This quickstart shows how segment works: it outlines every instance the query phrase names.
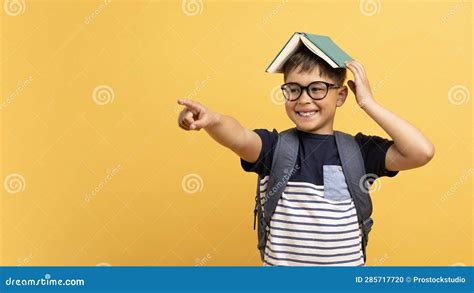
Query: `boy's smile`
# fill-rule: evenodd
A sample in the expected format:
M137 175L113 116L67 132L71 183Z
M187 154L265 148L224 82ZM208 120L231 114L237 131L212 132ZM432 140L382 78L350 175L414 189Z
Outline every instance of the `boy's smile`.
M317 109L313 107L309 108L310 107L307 108L303 106L296 105L294 109L294 110L298 117L299 115L300 120L304 122L306 121L310 121L311 119L315 118L316 115L319 114L319 109Z
M301 96L295 101L286 101L285 108L288 116L295 124L297 129L303 131L318 134L333 134L333 124L336 107L342 106L347 95L347 89L345 86L339 89L329 88L326 96L320 100L313 100L304 89L301 93ZM318 67L310 72L301 72L299 67L289 73L285 81L286 83L293 82L305 86L315 81L321 81L332 83L333 81L325 77L321 76Z

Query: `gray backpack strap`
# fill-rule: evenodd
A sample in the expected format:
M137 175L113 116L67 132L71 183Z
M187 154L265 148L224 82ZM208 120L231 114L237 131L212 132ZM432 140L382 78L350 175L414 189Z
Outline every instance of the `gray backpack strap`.
M266 198L264 212L264 219L267 226L268 227L272 216L276 208L278 202L285 188L287 183L291 176L299 166L295 166L299 148L299 141L296 129L295 128L291 128L280 133L278 139L273 155L272 164L267 187Z
M299 147L299 142L296 129L292 128L284 131L280 133L273 153L272 164L266 190L260 190L260 181L264 178L258 177L255 208L254 209L254 230L256 225L256 220L258 217L258 242L257 247L260 252L262 262L264 258L266 244L269 234L269 224L274 211L287 183L295 169L299 169L299 166L295 166ZM261 192L265 192L265 196L263 202L260 194Z
M257 179L257 188L255 200L254 217L253 228L255 231L257 218L258 218L257 248L260 252L261 260L264 261L264 255L267 237L267 232L266 225L263 218L263 205L260 194L261 192L260 187L261 181L263 178L259 175Z
M366 255L365 251L368 240L368 235L373 225L373 221L371 217L372 211L372 204L369 192L365 182L366 176L366 172L364 163L360 148L353 136L339 131L334 131L335 133L336 144L341 162L344 175L345 176L349 191L353 200L363 235L362 240L362 247L364 255L364 262L366 259Z

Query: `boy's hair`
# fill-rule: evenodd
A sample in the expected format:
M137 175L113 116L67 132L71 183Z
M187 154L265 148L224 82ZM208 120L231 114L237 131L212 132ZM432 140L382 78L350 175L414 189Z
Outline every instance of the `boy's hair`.
M285 82L289 73L299 67L299 72L310 72L316 68L318 68L320 75L332 79L337 86L342 86L346 78L346 68L332 68L328 63L308 49L305 45L300 45L296 52L287 60L283 66L283 72Z

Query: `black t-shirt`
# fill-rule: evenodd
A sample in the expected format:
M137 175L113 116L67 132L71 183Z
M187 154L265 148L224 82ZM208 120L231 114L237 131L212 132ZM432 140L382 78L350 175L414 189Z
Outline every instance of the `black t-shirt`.
M330 135L314 134L297 130L300 143L299 152L296 164L302 166L291 176L290 181L297 182L306 182L318 185L323 185L323 165L341 165L336 144L334 135ZM377 136L369 136L359 132L354 136L361 150L365 166L366 174L375 174L379 177L387 176L392 177L396 175L399 171L389 171L385 169L385 159L386 153L393 141ZM265 129L255 129L254 131L259 135L262 141L262 148L259 157L255 163L249 163L241 158L241 164L243 169L248 172L254 172L264 177L270 173L273 155L273 151L278 138L278 133L274 128L272 132Z

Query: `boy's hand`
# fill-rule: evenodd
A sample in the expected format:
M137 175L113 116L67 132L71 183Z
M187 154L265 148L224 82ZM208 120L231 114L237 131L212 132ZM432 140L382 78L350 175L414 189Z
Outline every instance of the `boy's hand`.
M178 99L178 104L186 106L186 108L181 111L178 118L178 123L181 128L185 130L199 130L209 126L213 123L217 121L217 114L213 112L206 107L194 101L186 99Z
M353 60L345 63L347 68L353 73L355 82L349 79L348 85L356 97L358 103L373 120L384 129L394 142L388 149L385 158L385 169L391 171L396 171L416 168L426 164L434 155L434 146L418 129L411 124L385 108L374 100L367 77L361 64Z
M362 107L368 102L373 101L373 95L369 83L362 65L354 60L345 62L346 66L352 73L355 81L351 80L348 81L348 85L351 90L354 94L356 98L358 104Z
M178 119L178 123L181 128L185 130L198 130L205 128L206 132L216 141L222 145L230 149L241 158L248 162L256 162L261 151L262 145L262 141L257 133L242 126L237 120L230 116L220 114L212 111L197 102L186 99L178 99L178 104L187 107L180 112Z

